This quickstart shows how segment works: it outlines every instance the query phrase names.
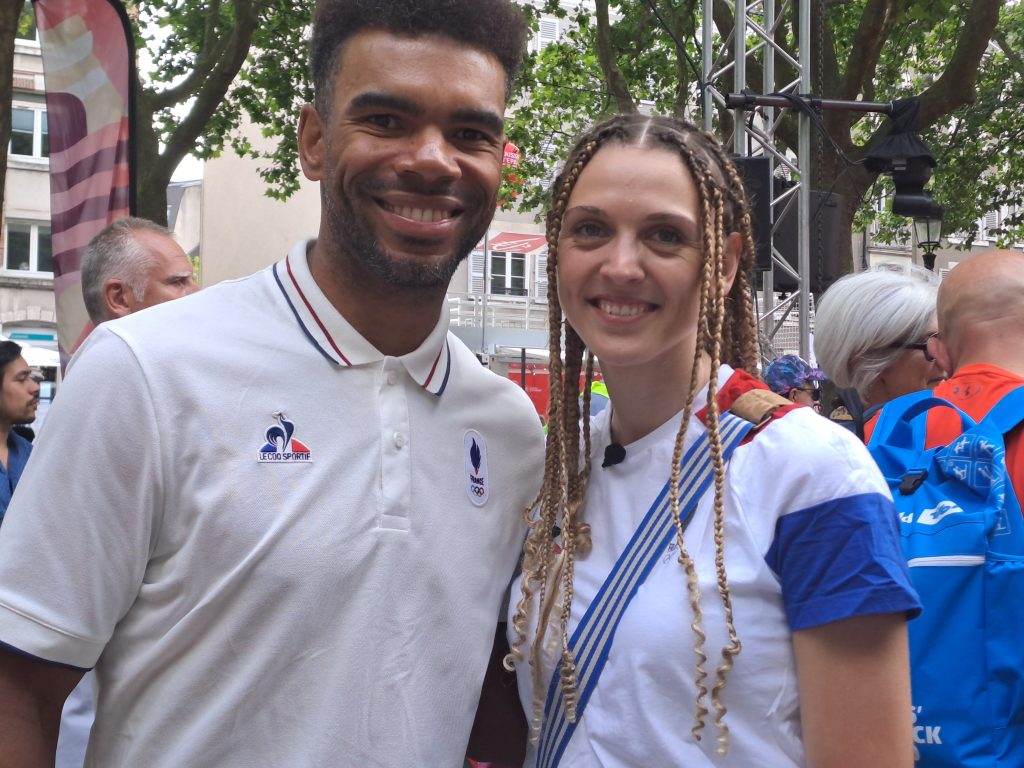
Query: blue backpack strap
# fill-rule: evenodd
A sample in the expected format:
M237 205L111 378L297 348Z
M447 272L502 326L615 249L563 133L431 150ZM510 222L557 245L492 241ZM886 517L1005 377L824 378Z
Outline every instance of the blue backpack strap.
M917 423L917 429L912 425L916 417L935 407L947 407L957 412L960 416L963 431L976 426L974 420L950 402L934 396L928 389L897 398L884 405L867 446L872 449L879 445L892 445L901 448L910 448L924 445L924 419Z
M960 416L962 432L977 426L972 419L955 406L926 390L909 394L891 401L883 407L868 445L868 449L887 482L893 494L907 495L914 493L927 478L930 459L925 456L924 449L926 442L927 412L936 407L948 407Z
M1024 385L1005 395L993 406L985 417L980 423L979 430L988 430L992 433L997 433L1004 436L1024 421ZM1020 504L1008 468L1005 475L1008 486L1004 503L1011 520L1016 520L1020 518L1021 512ZM1016 530L1021 526L1010 526Z
M993 406L981 422L987 426L991 426L993 430L1004 435L1013 429L1024 420L1024 385L1003 396L1000 401Z
M580 719L606 662L622 615L674 535L674 523L670 508L669 483L666 483L591 603L569 641L569 647L576 664L578 687L578 701L575 721L568 720L558 669L554 670L548 691L537 753L536 768L553 768L558 765ZM680 520L684 528L713 480L713 465L710 443L704 431L682 458L679 488ZM725 412L720 420L723 461L728 462L733 451L753 427L752 423Z

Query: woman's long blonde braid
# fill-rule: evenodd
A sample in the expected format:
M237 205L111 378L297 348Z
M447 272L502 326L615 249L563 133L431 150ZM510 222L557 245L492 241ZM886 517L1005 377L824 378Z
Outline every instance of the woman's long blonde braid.
M535 742L539 735L547 686L542 658L556 596L560 598L559 619L560 650L558 667L567 713L575 720L576 690L575 663L569 650L567 629L572 600L572 574L576 552L590 550L589 526L577 519L585 494L586 478L590 471L589 428L584 435L586 451L582 471L579 466L580 439L578 389L584 345L575 330L566 324L564 364L561 338L563 318L557 295L557 257L560 223L571 192L581 171L600 144L596 139L581 147L575 160L567 164L553 188L553 198L547 227L549 298L549 387L548 434L544 478L539 499L540 513L528 521L529 529L525 545L521 597L511 620L515 638L506 661L506 669L523 659L522 647L526 642L528 615L533 595L537 592L538 618L530 659L533 688L533 703L530 725L531 740ZM560 530L563 553L556 555L554 538ZM587 391L583 405L588 411L590 399Z
M723 360L750 373L756 372L757 347L749 280L754 251L746 202L740 179L717 141L693 126L674 119L625 114L600 125L578 143L554 185L547 225L550 375L549 428L543 485L538 498L539 514L528 513L529 531L525 547L521 594L512 621L515 638L505 666L522 660L532 596L537 595L538 619L530 656L533 687L531 739L537 741L547 689L542 654L557 598L560 603L558 614L559 644L558 674L569 719L575 721L578 698L575 662L568 646L568 627L573 595L573 574L576 555L585 556L590 546L589 526L580 518L590 471L589 409L593 359L588 352L581 423L578 392L585 347L574 329L565 322L565 363L562 359L561 333L564 320L557 293L558 240L567 203L583 168L606 142L677 150L699 189L704 261L701 277L698 335L690 384L673 453L669 497L693 620L697 697L693 735L699 740L707 714L706 651L697 567L685 548L679 502L680 462L694 403L704 384L699 370L706 354L710 360L706 419L714 470L714 518L715 570L729 637L710 692L721 754L727 749L728 735L721 695L740 643L735 630L724 557L724 462L720 435L717 375ZM742 243L737 275L727 296L725 289L724 260L727 234L739 231ZM563 554L557 556L553 538L560 530ZM580 457L581 425L584 454Z

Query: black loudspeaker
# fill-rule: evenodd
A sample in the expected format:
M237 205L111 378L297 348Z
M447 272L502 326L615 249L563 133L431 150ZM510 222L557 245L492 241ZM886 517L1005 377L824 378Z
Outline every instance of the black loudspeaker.
M838 265L841 196L812 191L810 197L810 273L809 277L810 291L815 294L820 294L839 278ZM798 272L797 212L795 203L785 212L777 230L775 243L776 251ZM773 276L774 292L792 292L798 289L797 281L781 269L775 269Z
M839 229L840 199L838 195L812 191L810 217L810 290L817 294L828 288L838 277ZM770 160L765 157L732 156L732 159L742 178L750 206L755 247L755 271L771 270L771 216L773 183ZM787 211L784 203L776 207L776 215L782 217L776 230L775 249L797 271L797 216L795 199ZM798 287L796 280L777 268L774 272L774 291L779 292L794 292ZM777 177L774 181L775 195L781 194L791 182Z
M733 156L732 159L743 181L751 212L753 236L755 245L755 271L765 271L771 269L771 227L770 218L772 198L770 158L757 157Z

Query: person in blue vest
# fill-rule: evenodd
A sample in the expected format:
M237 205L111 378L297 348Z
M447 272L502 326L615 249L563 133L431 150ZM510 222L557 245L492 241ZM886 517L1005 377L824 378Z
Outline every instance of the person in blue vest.
M34 421L39 402L40 386L34 371L21 356L21 348L15 341L0 341L0 371L2 375L2 390L0 394L0 470L4 481L0 482L0 525L28 459L32 446L30 441L14 427L30 424Z
M643 765L719 768L838 766L909 768L913 763L906 619L920 607L901 556L895 511L883 478L864 447L847 431L773 393L754 376L759 354L749 285L754 249L743 184L720 144L707 133L677 119L631 114L605 121L580 138L552 188L549 226L551 410L544 481L525 547L520 595L510 611L510 656L531 734L526 766L630 768ZM590 376L597 357L611 404L593 419L581 418L575 391L559 384Z

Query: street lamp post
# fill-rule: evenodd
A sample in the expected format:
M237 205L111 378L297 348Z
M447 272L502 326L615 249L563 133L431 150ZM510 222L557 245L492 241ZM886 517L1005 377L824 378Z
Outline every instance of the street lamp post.
M940 241L943 213L942 207L932 201L930 209L925 215L914 218L913 223L918 243L922 249L922 256L924 267L933 272L936 258L935 250L940 246Z

